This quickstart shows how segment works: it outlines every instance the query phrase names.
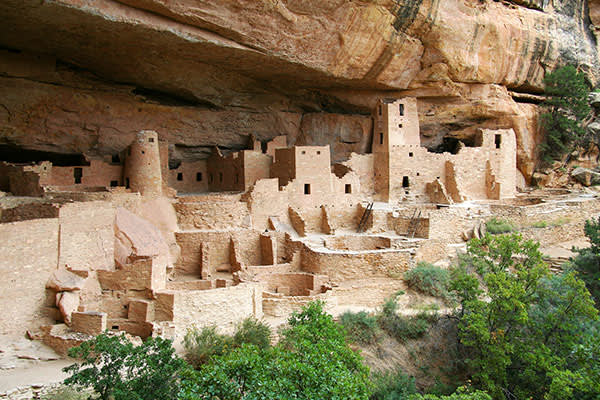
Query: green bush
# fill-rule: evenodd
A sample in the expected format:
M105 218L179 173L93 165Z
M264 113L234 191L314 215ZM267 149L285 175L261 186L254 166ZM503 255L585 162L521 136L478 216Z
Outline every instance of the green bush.
M72 375L63 381L67 385L72 385L76 387L93 388L102 400L139 400L172 399L176 398L180 387L179 382L180 374L185 367L185 362L176 356L169 340L158 338L148 338L141 346L134 346L124 335L112 336L102 334L69 350L69 356L82 359L81 363L70 365L62 370Z
M378 315L378 323L382 329L397 340L402 342L408 339L415 339L424 335L428 330L432 323L438 319L438 314L434 311L423 311L414 316L404 316L398 315L398 305L396 301L396 297L391 297L386 300L383 305L381 310Z
M182 400L197 400L202 399L221 400L280 399L313 400L324 399L367 400L370 393L369 370L362 362L360 355L348 347L344 330L332 317L324 312L322 302L313 302L289 318L287 327L280 332L281 339L278 344L262 350L251 344L244 344L221 356L213 357L197 371L190 371L184 382L184 387L178 398Z
M369 400L405 400L409 399L409 396L416 393L415 380L414 378L407 375L399 368L394 371L379 372L373 373L371 378L374 388Z
M514 226L507 221L499 218L494 217L487 221L486 224L487 231L491 234L498 234L509 233L515 230Z
M482 391L476 390L468 390L465 388L459 388L456 392L450 395L441 395L441 396L430 394L420 395L422 394L417 394L410 396L409 400L492 400L492 397L487 393Z
M349 339L354 342L362 344L373 344L379 341L381 332L377 322L377 317L370 314L364 311L362 311L355 313L348 311L340 316L339 323L345 328Z
M243 344L252 344L262 349L269 347L271 343L271 328L264 323L252 317L250 317L243 320L236 328L233 338L233 344L236 346L240 346Z
M233 346L232 338L218 333L215 326L210 326L199 329L195 327L188 330L184 338L185 358L195 369L208 362L211 357L222 355Z
M86 391L84 392L68 386L61 386L52 390L48 393L42 397L42 400L87 400L96 398Z
M416 267L408 271L404 274L404 278L407 282L408 286L425 294L437 297L446 298L448 297L448 285L450 281L450 272L447 270L426 262L419 262Z

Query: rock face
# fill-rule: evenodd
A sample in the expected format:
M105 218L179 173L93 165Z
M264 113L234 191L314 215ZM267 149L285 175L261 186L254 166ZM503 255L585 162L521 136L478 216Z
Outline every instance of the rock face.
M0 144L64 153L84 153L94 158L123 151L138 130L152 129L173 144L170 154L173 161L206 157L211 145L237 150L246 144L246 135L251 133L263 141L285 133L290 143L332 144L334 159L343 159L352 151L367 151L371 133L369 113L378 97L418 96L424 143L431 147L443 146L443 136L468 139L477 128L513 128L517 134L519 170L529 179L535 164L535 149L540 140L537 131L537 108L525 94L541 92L543 75L561 63L575 64L596 83L600 76L596 26L600 26L600 2L596 0L519 0L499 2L488 0L374 0L241 0L222 2L203 0L4 0L0 5L0 121Z

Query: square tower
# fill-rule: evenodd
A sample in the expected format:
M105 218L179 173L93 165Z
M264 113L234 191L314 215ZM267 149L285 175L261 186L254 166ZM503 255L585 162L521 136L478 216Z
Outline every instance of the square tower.
M390 171L391 167L390 158L398 151L398 147L405 146L420 147L420 132L416 98L404 98L395 100L379 100L373 114L374 126L372 148L374 155L374 185L377 199L381 201L389 201L390 191Z

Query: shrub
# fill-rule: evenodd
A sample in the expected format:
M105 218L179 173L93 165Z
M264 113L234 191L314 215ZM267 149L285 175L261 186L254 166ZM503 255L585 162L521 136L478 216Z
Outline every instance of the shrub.
M419 262L416 267L404 274L404 277L407 282L408 286L425 294L437 297L446 298L448 297L448 292L447 288L450 280L450 272L447 270L426 262Z
M44 400L86 400L96 398L91 396L91 394L87 392L83 392L71 387L67 386L61 386L52 390L41 398Z
M515 230L512 224L505 220L499 219L494 217L487 221L486 224L487 231L491 234L498 234L509 233Z
M208 399L212 400L289 399L304 400L327 399L367 400L370 392L369 370L362 362L361 356L348 347L343 328L322 310L322 302L312 302L289 318L287 327L281 331L281 341L274 346L262 350L251 344L244 344L221 356L212 357L199 371L190 372L178 399L182 400Z
M534 222L531 226L534 228L546 228L548 225L549 224L545 221L537 221L539 222Z
M208 362L211 357L224 354L226 350L232 346L232 338L218 333L215 326L211 326L200 329L194 327L188 330L184 338L185 358L195 369Z
M450 395L441 395L441 396L430 394L420 395L422 394L417 394L410 396L409 400L492 400L492 397L488 393L481 391L477 390L471 391L464 388L459 388L456 392Z
M233 345L240 346L243 344L252 344L262 349L267 348L271 342L271 328L264 323L252 317L250 317L243 320L236 328L233 338Z
M112 336L102 334L80 345L69 350L69 356L82 359L81 364L76 363L62 370L72 375L63 382L68 385L80 386L85 388L92 387L102 400L129 400L133 399L138 400L171 399L176 397L179 390L179 375L185 366L185 362L176 356L169 340L159 338L148 338L141 346L134 346L124 335Z
M414 378L407 375L399 368L394 371L390 371L373 373L371 378L374 388L369 400L405 400L409 399L409 396L416 393L415 380Z
M345 328L349 339L354 342L362 344L373 344L379 341L381 333L377 321L377 317L370 314L364 311L362 311L355 313L349 311L342 314L339 321L341 325Z
M408 339L415 339L424 335L428 330L432 322L434 322L439 317L435 311L423 311L414 316L401 316L397 314L398 306L395 297L391 297L385 301L378 316L378 322L381 328L397 340L402 342Z

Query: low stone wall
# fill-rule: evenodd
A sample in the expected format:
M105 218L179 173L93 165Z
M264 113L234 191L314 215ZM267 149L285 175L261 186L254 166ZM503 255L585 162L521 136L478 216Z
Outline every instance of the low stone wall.
M386 277L398 274L408 269L410 260L410 252L405 250L379 250L355 252L353 251L334 251L330 250L316 251L305 245L302 250L301 257L301 269L305 271L329 276L331 281L336 282L367 277Z
M375 236L344 235L346 236L336 236L325 238L325 246L330 249L335 250L345 250L356 251L367 250L386 249L391 247L391 239L386 237Z

